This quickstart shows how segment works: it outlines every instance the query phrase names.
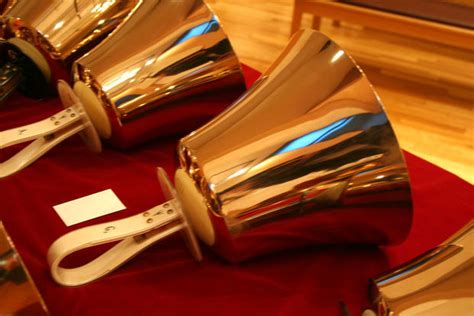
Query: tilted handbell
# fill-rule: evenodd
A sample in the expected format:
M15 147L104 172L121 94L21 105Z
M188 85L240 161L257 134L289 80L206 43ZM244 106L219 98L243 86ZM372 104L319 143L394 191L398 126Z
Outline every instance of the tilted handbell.
M387 274L372 281L371 288L371 297L378 316L396 316L400 315L415 316L473 315L474 307L474 223L472 219L469 223L448 240L437 247L416 258Z
M197 201L183 201L183 208L188 212L198 234L206 243L213 246L229 260L237 261L266 252L291 246L321 243L356 243L389 244L402 242L410 231L412 216L411 192L406 166L395 135L380 101L366 77L352 59L335 43L319 32L304 31L296 34L278 59L244 96L223 114L181 140L179 150L182 169L178 170L176 178L177 192L182 196L192 195L202 197Z
M126 147L154 137L184 131L188 132L198 127L215 115L217 109L222 110L222 102L215 104L215 96L220 92L219 99L230 103L245 90L244 81L239 62L215 15L202 0L167 1L155 1L144 2L131 16L129 20L99 46L75 63L74 72L77 81L74 86L75 91L88 111L101 136L119 147ZM202 107L197 107L186 99L198 94Z
M0 38L4 39L0 43L0 53L4 56L0 57L1 86L0 100L4 99L18 86L22 93L32 97L43 97L50 91L48 82L55 83L57 79L69 79L69 71L73 61L85 54L102 40L126 18L132 9L139 4L141 0L98 0L67 1L55 0L18 0L4 2L5 10L0 18Z
M410 230L412 218L411 192L406 166L396 139L379 99L364 75L351 58L337 45L321 33L307 30L295 34L279 58L243 96L224 112L204 126L182 139L179 146L181 167L175 174L176 199L200 239L230 261L238 261L273 251L312 244L349 243L389 244L402 242ZM49 252L49 261L56 264L51 268L57 282L70 285L67 281L68 270L62 269L63 277L58 277L57 268L63 256L63 249L77 249L77 243L66 248L67 238L81 244L78 231L73 231L55 241ZM127 219L123 219L123 232L126 236Z
M22 126L12 130L0 132L0 147L37 138L36 147L32 147L0 165L0 178L19 171L62 140L76 133L87 130L85 140L94 151L100 151L100 144L96 132L105 140L119 147L127 147L155 137L193 130L210 119L238 97L245 88L243 77L238 60L216 17L201 0L165 1L152 0L140 3L123 24L98 46L76 62L74 69L76 81L74 85L75 94L61 82L61 100L75 100L62 105L70 108L48 118L39 125Z

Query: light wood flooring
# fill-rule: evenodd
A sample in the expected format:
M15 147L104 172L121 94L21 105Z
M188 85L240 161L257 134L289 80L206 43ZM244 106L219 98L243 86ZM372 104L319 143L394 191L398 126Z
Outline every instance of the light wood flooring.
M474 184L474 117L473 113L474 95L474 52L404 37L378 30L367 29L360 26L343 23L336 27L330 20L323 19L321 30L332 38L350 53L360 63L382 99L402 147L407 150L449 171ZM260 71L265 70L279 54L289 38L293 0L211 0L207 1L217 14L233 44L238 56L242 62ZM303 26L311 27L311 16L304 19Z

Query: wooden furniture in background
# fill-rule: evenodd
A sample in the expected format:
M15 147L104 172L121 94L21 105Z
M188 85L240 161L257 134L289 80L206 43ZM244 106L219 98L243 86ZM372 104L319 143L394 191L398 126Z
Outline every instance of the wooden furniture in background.
M320 29L353 56L362 67L379 94L385 106L402 147L407 150L456 174L466 180L474 183L474 89L474 55L473 51L388 33L381 30L366 28L344 22L338 28L328 19L322 19ZM263 71L275 60L289 39L294 0L207 0L208 3L218 16L241 62ZM396 72L401 68L406 69L411 67L413 73L425 76L416 78L411 74ZM302 27L311 27L311 21L306 14L303 19ZM472 88L459 89L470 84Z
M393 1L371 0L346 0L334 1L294 0L294 6L291 33L300 28L304 12L312 14L312 28L321 29L323 22L332 19L332 26L345 26L339 29L335 27L333 38L352 55L361 64L375 67L394 76L444 89L451 94L474 100L474 70L472 66L474 59L474 4L466 0L403 0ZM384 33L384 38L379 37L380 31ZM373 7L369 8L360 6L361 4ZM430 42L438 46L434 49ZM391 12L381 11L380 7ZM444 8L446 13L440 15Z
M313 28L319 29L320 20L323 16L338 21L344 21L403 35L441 43L462 48L474 50L474 31L470 28L443 23L439 22L392 12L384 11L377 9L365 7L351 3L346 3L339 1L303 0L295 0L291 30L291 34L300 29L303 13L309 13L313 15ZM474 14L474 10L471 9L472 14ZM466 9L471 8L466 5ZM384 7L379 5L378 8Z

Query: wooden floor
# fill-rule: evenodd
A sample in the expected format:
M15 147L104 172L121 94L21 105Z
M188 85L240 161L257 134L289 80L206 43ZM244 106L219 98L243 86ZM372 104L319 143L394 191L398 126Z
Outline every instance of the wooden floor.
M350 53L360 63L382 99L402 147L407 150L453 173L474 184L474 117L473 113L474 93L474 52L408 38L344 23L335 27L330 20L323 20L321 30L332 38ZM261 71L265 70L279 54L289 38L293 0L210 0L208 2L219 17L242 63L249 65ZM304 26L310 27L310 17L305 17Z

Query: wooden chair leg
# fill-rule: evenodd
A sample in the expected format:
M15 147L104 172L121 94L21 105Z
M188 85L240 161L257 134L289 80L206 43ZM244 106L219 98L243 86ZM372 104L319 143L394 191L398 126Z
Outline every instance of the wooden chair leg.
M303 15L300 5L301 0L295 0L294 2L293 15L291 25L290 35L292 35L301 28L301 24Z
M321 22L321 17L314 15L313 14L312 24L312 28L316 30L319 30Z

